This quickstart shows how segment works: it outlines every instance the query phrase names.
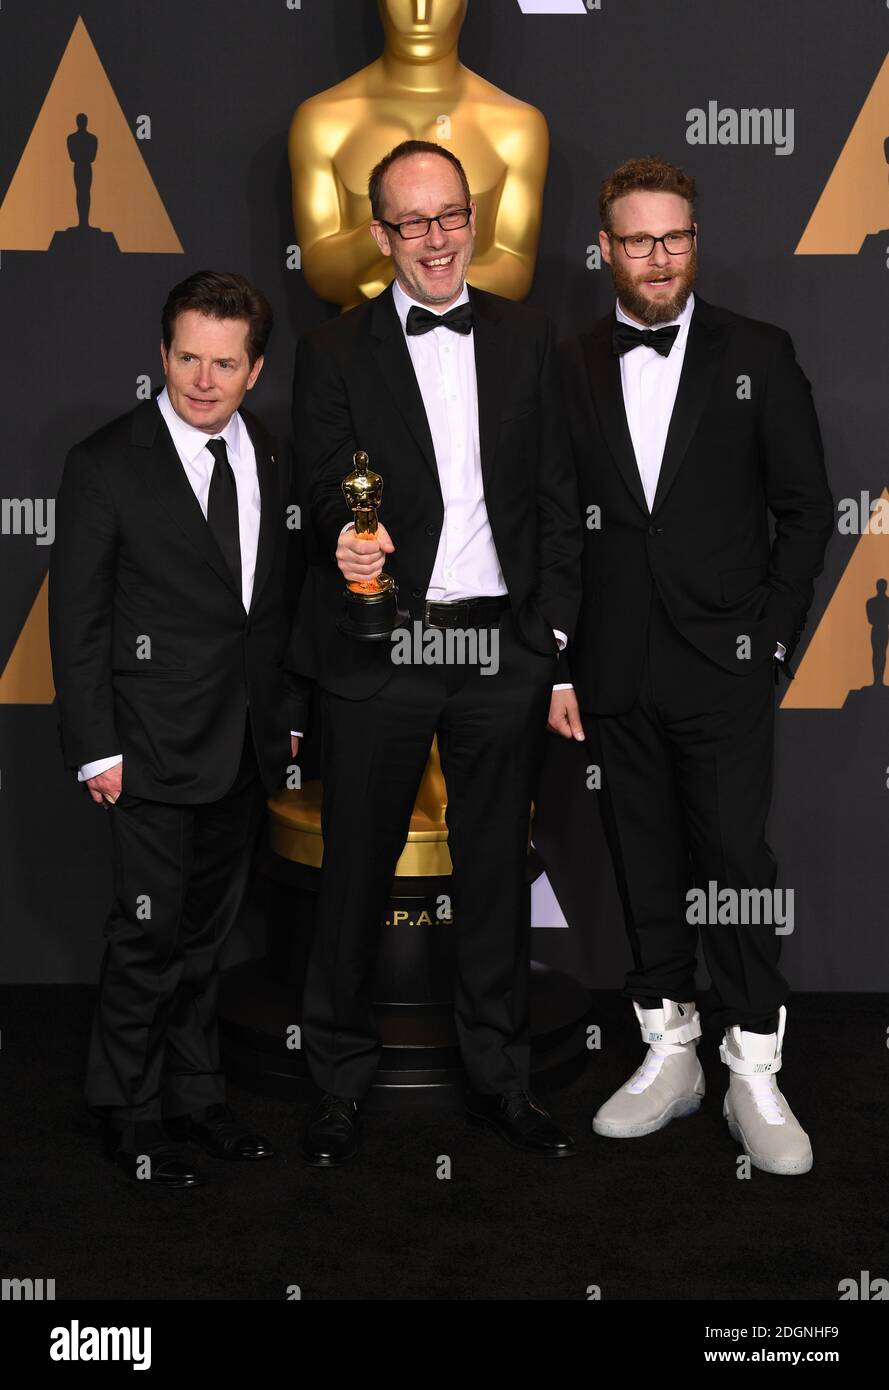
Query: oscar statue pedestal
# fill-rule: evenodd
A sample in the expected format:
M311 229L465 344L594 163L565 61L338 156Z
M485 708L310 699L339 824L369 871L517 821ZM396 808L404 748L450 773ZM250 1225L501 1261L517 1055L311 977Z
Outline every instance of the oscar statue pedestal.
M85 256L100 258L117 258L120 254L119 247L113 232L108 232L92 226L74 226L54 232L49 251L55 256L63 255L72 260L79 259Z
M453 1021L454 934L460 923L449 919L451 865L444 814L444 786L435 743L414 810L409 836L398 864L382 932L374 990L375 1005L383 1046L382 1060L368 1101L370 1105L407 1107L460 1104L465 1081ZM224 975L220 1013L224 1066L231 1081L282 1098L310 1094L312 1089L300 1044L301 1001L323 850L320 824L321 784L313 781L298 791L282 791L269 801L270 853L264 868L270 881L269 944L267 958L234 968ZM548 1089L569 1082L584 1066L589 993L569 976L532 962L531 1012L533 1085ZM530 913L530 884L543 869L532 849L528 862L528 909Z

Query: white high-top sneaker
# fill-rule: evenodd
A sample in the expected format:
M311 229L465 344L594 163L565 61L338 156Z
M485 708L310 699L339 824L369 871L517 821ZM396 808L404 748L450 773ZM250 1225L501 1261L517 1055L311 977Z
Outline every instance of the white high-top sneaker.
M730 1069L729 1085L723 1109L732 1137L743 1146L753 1165L767 1172L789 1175L805 1173L813 1167L813 1155L809 1138L798 1122L776 1082L775 1074L782 1066L782 1046L787 1008L780 1006L778 1032L766 1035L744 1031L737 1025L727 1029L719 1054Z
M704 1077L696 1052L697 1041L701 1035L700 1018L693 1002L679 1003L664 999L660 1009L644 1009L634 1002L634 1006L648 1050L642 1064L626 1084L599 1109L592 1122L593 1131L606 1137L623 1138L641 1137L661 1129L675 1118L691 1114L699 1109L705 1089Z

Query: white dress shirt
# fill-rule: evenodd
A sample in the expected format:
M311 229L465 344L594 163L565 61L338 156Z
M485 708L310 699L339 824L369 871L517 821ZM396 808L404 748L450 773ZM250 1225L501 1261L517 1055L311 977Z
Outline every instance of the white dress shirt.
M223 431L211 436L189 424L175 412L165 387L157 398L157 403L167 425L188 480L206 518L208 509L208 497L215 460L207 445L209 438L220 438L224 440L235 480L237 492L242 582L242 600L245 610L249 611L253 591L259 535L261 502L255 452L248 432L238 412L234 413Z
M678 317L670 322L678 326L679 331L668 355L662 356L654 348L643 345L624 353L619 360L624 407L637 465L649 510L652 510L668 432L677 394L694 304L693 293ZM618 301L616 307L616 320L639 330L641 326L627 315ZM658 324L656 331L670 325Z
M444 508L444 520L426 598L443 601L507 594L485 503L479 443L477 381L473 332L463 335L448 329L434 329L422 335L407 335L406 323L409 310L415 303L395 282L392 292L423 401L433 444ZM461 294L449 309L470 301L465 283Z
M209 438L222 438L225 442L237 489L242 581L242 600L245 610L249 611L255 575L261 509L259 485L254 448L248 432L238 412L234 413L223 431L212 436L192 426L175 412L165 386L157 398L157 404L169 430L180 461L205 518L207 514L209 491L215 460L207 445ZM78 771L78 781L85 781L122 762L122 755L114 755L84 764Z
M396 281L393 285L393 296L423 401L433 445L444 508L444 522L426 596L429 601L445 602L482 596L503 596L507 594L485 503L478 428L478 400L474 334L460 334L448 329L435 329L423 334L408 335L406 327L409 310L414 305L439 315L470 300L465 282L460 295L447 310L435 310L412 299ZM561 648L568 641L563 633L555 633Z

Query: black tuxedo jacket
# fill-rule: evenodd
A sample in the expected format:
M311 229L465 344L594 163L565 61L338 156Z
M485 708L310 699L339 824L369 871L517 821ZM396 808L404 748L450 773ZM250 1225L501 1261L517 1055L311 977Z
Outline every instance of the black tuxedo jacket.
M280 784L290 758L290 730L303 728L305 700L301 686L284 676L283 661L300 574L299 534L288 527L287 508L294 500L292 458L247 410L240 411L255 449L261 501L261 516L255 580L249 615L194 494L155 399L99 429L69 452L57 501L56 534L50 565L50 633L64 757L71 767L119 753L123 755L123 789L137 796L172 803L196 803L218 799L233 783L241 757L247 704L261 775L268 792ZM137 655L148 638L151 659Z
M288 665L344 698L365 699L380 689L393 671L388 643L360 643L340 634L335 625L343 610L344 580L334 558L339 533L351 516L340 488L356 449L364 449L384 481L380 518L396 546L385 567L398 584L401 606L420 617L443 525L444 510L432 440L419 387L390 288L376 298L305 334L298 346L294 388L294 435L309 565ZM554 628L572 636L579 602L579 561L582 537L575 479L564 422L551 324L540 311L470 288L477 376L480 450L486 508L519 636L530 648L548 655L555 650Z
M678 631L699 650L724 669L743 677L759 662L772 659L777 640L785 645L789 661L802 631L833 524L833 505L825 474L820 434L809 383L796 361L790 337L780 329L707 304L696 296L681 375L652 511L646 503L625 414L618 357L611 352L613 313L559 350L582 509L588 516L583 564L583 603L568 664L582 709L602 715L622 713L634 704L641 679L652 585L656 587Z

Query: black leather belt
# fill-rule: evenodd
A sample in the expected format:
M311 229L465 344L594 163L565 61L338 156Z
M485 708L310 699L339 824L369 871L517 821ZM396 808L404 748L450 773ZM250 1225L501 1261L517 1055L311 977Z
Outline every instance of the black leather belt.
M510 605L509 596L503 595L445 602L426 601L423 606L422 619L426 626L445 628L469 628L498 625L501 615Z

